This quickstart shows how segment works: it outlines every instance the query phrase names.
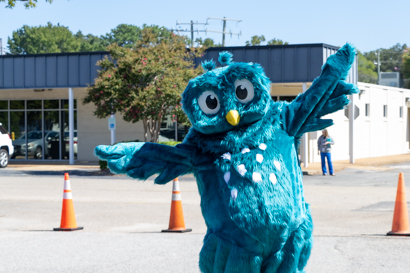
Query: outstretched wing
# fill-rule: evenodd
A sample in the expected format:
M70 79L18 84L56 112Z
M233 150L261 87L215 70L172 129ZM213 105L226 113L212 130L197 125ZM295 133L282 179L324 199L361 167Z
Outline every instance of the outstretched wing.
M332 119L321 119L321 117L330 113L340 110L349 103L347 95L358 93L359 89L355 85L344 82L350 68L353 63L356 52L351 45L346 44L335 54L329 57L322 69L321 75L313 81L312 86L304 93L300 95L291 103L285 108L282 114L285 128L290 135L298 137L307 132L319 130L327 127L333 124Z
M190 172L193 167L192 160L196 152L190 147L186 148L183 144L176 147L152 143L121 143L113 146L100 145L95 148L95 155L101 159L108 162L108 166L111 172L118 174L126 174L131 177L144 180L155 174L160 174L155 180L155 184L164 184L181 175Z

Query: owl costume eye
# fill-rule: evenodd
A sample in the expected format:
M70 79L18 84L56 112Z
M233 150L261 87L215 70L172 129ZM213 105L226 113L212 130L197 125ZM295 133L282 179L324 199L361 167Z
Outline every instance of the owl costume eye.
M198 103L202 111L206 114L214 114L218 112L220 108L220 104L218 96L212 91L206 91L202 93L198 99Z
M246 103L250 101L254 98L254 89L253 85L249 80L245 79L240 79L242 80L236 80L234 84L235 88L235 94L237 99L242 103Z

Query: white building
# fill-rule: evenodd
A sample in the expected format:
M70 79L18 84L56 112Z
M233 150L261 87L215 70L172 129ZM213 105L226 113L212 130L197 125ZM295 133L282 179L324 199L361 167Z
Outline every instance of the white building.
M360 113L354 121L354 159L403 154L410 152L410 123L409 115L410 99L410 89L406 89L358 82L358 86L360 90L360 94L354 96L354 103ZM335 139L335 144L332 148L332 160L350 160L349 147L349 124L348 113L347 109L329 115L322 118L333 119L334 125L328 128L329 134ZM292 84L273 84L271 93L274 99L286 99L290 100L303 91L301 83L294 83ZM308 134L308 163L320 162L320 155L317 154L317 140L321 134L321 130L317 132L312 132ZM303 159L303 146L301 149Z

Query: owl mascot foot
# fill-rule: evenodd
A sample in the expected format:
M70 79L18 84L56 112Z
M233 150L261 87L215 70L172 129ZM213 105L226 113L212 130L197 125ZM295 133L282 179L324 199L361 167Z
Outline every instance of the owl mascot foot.
M157 173L155 183L164 184L181 175L193 173L196 178L201 201L202 213L208 229L200 255L199 267L202 272L302 272L310 255L313 226L308 205L304 199L301 169L298 162L297 150L300 137L307 132L320 130L333 124L331 119L320 119L325 115L342 109L349 102L346 96L358 92L357 87L344 81L354 60L355 50L347 43L336 54L329 57L320 76L312 84L308 91L300 95L293 102L273 102L270 95L270 82L260 65L252 63L236 63L231 61L232 54L225 52L220 53L219 62L226 66L216 68L213 61L202 63L206 73L190 81L183 94L183 108L192 123L192 128L182 144L172 147L151 143L129 143L112 146L98 146L94 152L100 159L108 161L108 166L113 173L126 174L133 178L144 180Z

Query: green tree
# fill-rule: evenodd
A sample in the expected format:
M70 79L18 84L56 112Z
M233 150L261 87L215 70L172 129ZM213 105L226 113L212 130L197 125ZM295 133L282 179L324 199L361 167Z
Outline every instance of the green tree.
M266 43L269 45L288 45L288 42L283 42L285 41L278 39L274 38L270 40Z
M53 25L49 22L46 26L32 27L25 25L21 28L13 32L11 37L8 38L8 49L13 54L30 54L51 53L72 52L76 52L80 50L81 46L80 40L76 38L68 28L64 26L57 25Z
M262 45L260 44L266 40L264 35L259 36L255 35L251 37L251 41L246 41L246 46L257 46Z
M383 72L400 72L402 65L402 58L403 50L407 49L407 45L405 44L402 45L398 43L397 44L388 49L380 48L379 49L364 53L365 58L372 62L377 62L377 57L376 53L379 52L380 54L380 62L381 60L380 71ZM375 70L377 74L377 67L376 65Z
M148 25L144 24L141 28L137 26L133 25L125 24L120 24L104 36L101 36L104 45L107 46L111 44L117 44L122 47L132 48L135 44L141 37L142 30L149 29L154 35L158 40L164 39L168 39L171 35L170 31L164 27L162 27L155 25Z
M378 78L377 72L375 72L375 66L373 62L368 60L362 53L358 51L358 75L359 79L358 79L360 82L371 83L377 84Z
M105 46L103 41L100 37L89 34L85 35L80 31L78 31L74 36L80 43L80 47L79 51L83 52L92 51L102 51L106 50L106 46Z
M150 134L149 141L157 143L162 117L173 108L180 108L181 95L189 80L202 72L202 68L196 68L193 62L194 58L202 55L205 48L194 48L186 49L186 37L172 35L167 39L158 39L158 32L150 28L146 28L141 31L141 38L137 40L134 48L122 47L115 44L109 46L110 58L106 58L98 63L101 69L94 85L88 88L87 94L82 103L93 103L96 107L94 114L99 118L104 118L114 113L120 112L124 119L129 122L143 121L145 136L145 141L148 141L148 134Z
M16 2L25 2L23 3L26 9L32 8L36 7L36 3L39 1L35 0L0 0L0 2L5 2L7 1L8 5L7 4L6 8L14 8L16 4ZM51 3L55 0L45 0L46 2Z
M204 40L203 41L201 37L200 37L195 40L195 41L198 45L208 47L206 48L211 47L219 47L223 45L220 44L216 44L213 39L209 38L207 38Z

